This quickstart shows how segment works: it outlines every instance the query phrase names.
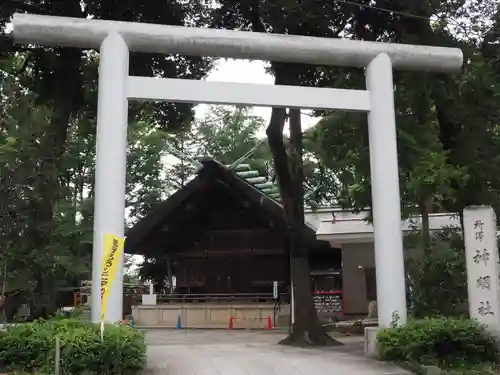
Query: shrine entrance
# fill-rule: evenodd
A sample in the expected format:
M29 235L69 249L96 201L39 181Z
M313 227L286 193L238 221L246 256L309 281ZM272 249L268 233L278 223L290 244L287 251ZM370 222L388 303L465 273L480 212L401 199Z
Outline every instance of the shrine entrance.
M124 237L126 157L128 100L147 100L332 110L359 111L368 113L373 215L375 226L375 249L379 322L380 327L388 327L395 312L403 325L406 320L405 278L402 240L400 202L392 69L404 69L446 73L458 71L462 66L463 54L459 49L296 36L135 23L24 14L16 13L13 18L13 35L16 42L44 45L100 49L98 103L93 258L92 321L100 322L100 284L104 234ZM269 61L366 68L366 90L350 90L323 88L228 83L129 76L129 56L130 52L194 55L263 60ZM122 319L123 280L123 253L108 298L105 322L115 322Z
M214 285L214 293L221 294L231 294L232 292L231 283L235 281L236 278L234 274L231 269L232 262L233 260L229 257L222 257L218 258L213 258L209 259L208 266L214 271L211 273L212 279L206 281Z

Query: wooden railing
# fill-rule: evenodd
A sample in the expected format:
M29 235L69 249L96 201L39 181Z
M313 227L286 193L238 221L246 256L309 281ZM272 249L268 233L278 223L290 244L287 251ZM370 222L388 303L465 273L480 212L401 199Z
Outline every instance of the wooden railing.
M157 301L159 304L178 303L254 303L258 302L263 303L274 303L275 301L272 293L257 294L249 293L241 293L239 294L183 294L161 295L157 295ZM287 294L281 294L279 299L283 302L287 300Z

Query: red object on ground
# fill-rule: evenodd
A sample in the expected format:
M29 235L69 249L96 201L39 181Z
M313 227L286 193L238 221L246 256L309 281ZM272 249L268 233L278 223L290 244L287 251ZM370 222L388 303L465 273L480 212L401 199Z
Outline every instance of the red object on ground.
M272 328L272 323L270 315L268 315L267 320L267 325L266 329L271 330Z
M234 320L232 316L230 316L229 319L228 329L231 330L234 328Z

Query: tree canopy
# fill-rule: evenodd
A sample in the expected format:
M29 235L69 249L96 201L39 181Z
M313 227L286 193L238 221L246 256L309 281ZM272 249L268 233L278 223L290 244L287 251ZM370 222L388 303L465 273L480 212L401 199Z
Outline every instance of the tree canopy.
M244 0L140 2L128 1L117 3L101 0L3 0L0 7L0 243L2 266L7 265L9 282L29 285L41 308L50 310L56 285L75 283L89 276L92 230L98 54L94 51L13 44L6 27L14 12L219 28L337 38L458 47L464 52L464 67L459 75L395 72L395 89L401 204L405 216L417 212L425 219L436 211L460 212L468 204L489 204L500 210L500 104L500 4L493 0L369 0ZM193 178L197 157L211 156L228 165L255 148L248 162L278 182L288 223L294 294L303 302L297 307L295 327L290 342L312 344L331 343L317 321L310 296L307 254L301 236L304 226L304 195L312 195L317 204L335 203L357 211L371 206L369 152L366 115L319 111L314 114L322 118L314 128L303 132L299 109L273 108L269 123L252 115L248 108L211 107L206 116L195 120L192 105L164 103L133 103L130 107L127 190L128 226L151 210L158 202ZM267 66L276 84L365 89L363 70L271 62ZM212 58L131 54L130 73L134 75L199 79L205 77L212 67ZM186 156L166 166L164 155L172 148ZM430 237L424 227L422 239L425 249L431 250ZM290 124L290 138L282 136L286 122ZM261 144L265 124L268 144ZM305 193L304 182L313 193Z

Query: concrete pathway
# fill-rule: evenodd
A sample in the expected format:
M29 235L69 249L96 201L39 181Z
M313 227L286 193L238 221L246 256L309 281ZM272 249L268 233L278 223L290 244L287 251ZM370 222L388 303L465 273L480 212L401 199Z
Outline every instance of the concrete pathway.
M363 344L360 337L343 337L344 346L324 349L305 349L286 347L276 344L284 335L280 333L260 331L180 330L146 330L146 338L148 345L148 369L144 371L144 375L323 375L331 374L340 375L406 375L410 372L389 364L366 359L363 354Z

